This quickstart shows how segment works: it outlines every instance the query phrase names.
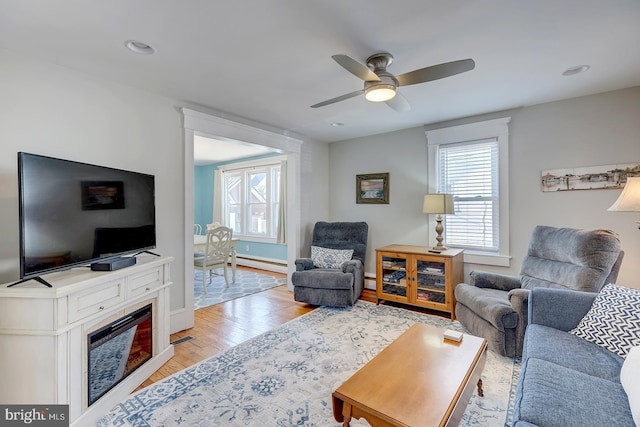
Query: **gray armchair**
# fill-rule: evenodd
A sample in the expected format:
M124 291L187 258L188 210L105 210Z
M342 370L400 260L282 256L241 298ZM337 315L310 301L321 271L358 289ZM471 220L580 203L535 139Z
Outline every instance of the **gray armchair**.
M312 258L300 258L295 261L296 269L291 278L294 289L294 300L315 305L338 306L352 306L360 295L364 287L364 264L367 246L368 226L367 222L317 222L314 227L311 246L322 248L344 250L354 250L351 259L343 262L335 268L320 268L316 266Z
M603 286L616 280L623 256L617 234L608 230L582 230L567 228L557 228L546 226L536 226L533 231L529 243L527 253L522 264L519 277L479 271L471 271L469 284L458 284L455 289L456 305L455 311L457 319L473 334L486 338L490 349L504 356L521 355L528 314L528 301L530 289L538 287L568 289L590 292L599 292Z

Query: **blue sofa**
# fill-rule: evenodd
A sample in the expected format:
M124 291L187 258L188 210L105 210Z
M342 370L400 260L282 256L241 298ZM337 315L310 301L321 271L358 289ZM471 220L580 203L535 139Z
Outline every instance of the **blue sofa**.
M543 288L534 288L529 297L528 325L525 335L521 371L516 393L513 422L513 427L550 426L576 427L635 426L627 396L620 382L620 372L624 359L618 355L567 332L576 327L589 310L597 294L588 292Z

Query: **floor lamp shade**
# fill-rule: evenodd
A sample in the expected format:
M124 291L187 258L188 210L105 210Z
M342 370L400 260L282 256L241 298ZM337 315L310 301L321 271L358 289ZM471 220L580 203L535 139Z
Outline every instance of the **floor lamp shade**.
M640 177L628 177L626 184L621 194L611 207L608 208L608 211L636 212L640 211ZM640 220L635 222L640 224Z
M441 214L454 214L454 207L453 196L450 194L428 194L424 196L423 205L423 213L432 214L437 214L436 222L437 244L433 248L435 251L440 251L448 249L442 243L443 239L442 234L444 230Z
M631 212L640 211L640 177L629 177L625 186L621 194L611 207L608 208L609 211L624 211Z

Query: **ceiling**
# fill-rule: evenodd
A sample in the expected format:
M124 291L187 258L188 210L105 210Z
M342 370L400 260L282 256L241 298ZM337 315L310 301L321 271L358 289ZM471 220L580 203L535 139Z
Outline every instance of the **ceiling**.
M323 0L319 1L279 0L242 1L232 0L113 0L98 2L82 0L0 0L0 47L89 74L174 98L186 105L215 110L268 125L308 139L331 142L501 110L640 85L640 0L541 0L537 1L417 0ZM363 63L373 52L388 51L396 58L388 71L397 74L444 62L470 58L476 62L475 70L437 81L399 88L412 107L409 112L399 113L382 104L367 102L362 96L313 110L310 105L362 88L362 82L331 59L331 55L343 53ZM131 38L148 44L157 51L152 55L136 55L125 48L124 43ZM568 67L590 64L588 72L568 77L561 75Z
M264 155L268 153L273 153L274 151L268 147L234 140L225 140L218 138L211 138L198 135L194 135L194 165L198 166L231 161Z

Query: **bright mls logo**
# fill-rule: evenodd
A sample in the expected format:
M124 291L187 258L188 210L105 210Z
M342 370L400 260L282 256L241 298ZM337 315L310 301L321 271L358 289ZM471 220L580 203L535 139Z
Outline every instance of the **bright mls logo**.
M0 405L0 427L26 426L51 427L69 427L69 405Z

